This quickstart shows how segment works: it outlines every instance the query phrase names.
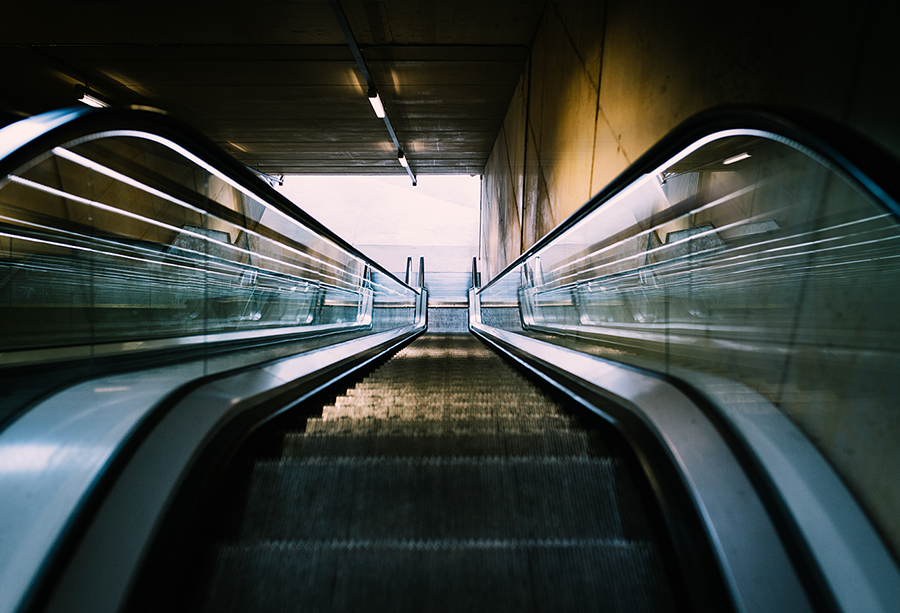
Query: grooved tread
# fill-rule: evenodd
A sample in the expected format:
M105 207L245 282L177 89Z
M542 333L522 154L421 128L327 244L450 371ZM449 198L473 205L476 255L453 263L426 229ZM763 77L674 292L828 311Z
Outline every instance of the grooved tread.
M207 587L204 611L447 612L613 611L635 613L674 611L662 561L629 468L595 432L586 431L558 405L471 335L424 335L306 422L304 431L284 432L281 458L254 463L238 541L216 547L211 582Z
M349 418L327 419L309 419L306 425L307 433L376 433L381 432L404 433L441 433L449 435L460 433L510 433L543 432L550 430L567 430L574 424L569 417L557 415L531 415L497 416L485 415L449 416L444 419L398 419L369 417L356 419Z
M242 539L316 539L337 535L343 538L570 538L635 538L644 528L635 495L616 460L591 458L349 458L293 459L259 463L255 467L248 506L241 531Z
M546 611L606 611L628 613L662 613L673 610L657 557L651 549L635 544L594 545L565 543L558 546L516 544L509 546L430 546L378 545L362 547L334 546L328 543L280 545L267 543L221 549L217 561L217 578L206 610L226 613L254 610L277 611L292 603L290 610L350 612L379 610L397 613L428 611L447 612L491 611L516 613ZM280 578L263 585L257 583L260 576Z
M600 442L591 440L585 432L559 431L521 434L458 434L454 436L423 434L392 434L326 436L297 432L286 433L284 440L283 457L306 456L386 456L528 456L567 456L586 455L591 451L597 455L605 455L606 451Z
M474 413L484 415L513 417L520 414L539 416L544 415L554 415L553 406L494 402L474 402L469 405L458 403L429 404L384 402L376 405L359 405L327 407L323 410L323 419L349 418L353 419L368 418L437 419L458 416L463 417Z
M555 404L539 396L530 396L517 394L515 387L496 390L492 392L469 390L461 387L457 389L438 391L420 388L416 390L382 390L377 393L371 392L349 395L338 399L333 406L381 403L404 404L422 404L432 406L438 406L449 403L458 404L493 402L515 404L525 403L555 408Z

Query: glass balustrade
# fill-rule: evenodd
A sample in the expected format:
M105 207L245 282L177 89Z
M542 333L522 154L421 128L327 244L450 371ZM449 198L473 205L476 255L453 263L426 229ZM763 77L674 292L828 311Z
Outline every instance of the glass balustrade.
M893 545L896 555L900 550L900 492L895 477L900 458L900 321L900 231L897 216L847 175L805 147L777 135L748 130L733 130L709 136L620 191L545 246L527 254L479 292L482 322L685 380L719 403L735 403L739 410L761 410L741 406L741 389L754 391L792 420L831 462ZM713 387L726 380L740 383L722 393Z
M51 148L0 180L0 368L198 343L356 331L365 333L413 324L418 293L341 244L312 229L267 198L268 187L234 179L175 142L148 131L115 130L86 136Z

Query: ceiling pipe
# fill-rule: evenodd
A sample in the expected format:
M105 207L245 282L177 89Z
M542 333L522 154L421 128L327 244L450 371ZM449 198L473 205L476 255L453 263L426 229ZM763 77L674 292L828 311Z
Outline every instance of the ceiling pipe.
M384 108L373 79L364 60L339 1L335 0L328 1L339 23L368 88L367 96L375 111L377 116L383 119L393 142L395 146L395 150L399 152L403 150L396 135L392 124ZM413 187L417 185L417 178L408 164L403 164L412 182Z

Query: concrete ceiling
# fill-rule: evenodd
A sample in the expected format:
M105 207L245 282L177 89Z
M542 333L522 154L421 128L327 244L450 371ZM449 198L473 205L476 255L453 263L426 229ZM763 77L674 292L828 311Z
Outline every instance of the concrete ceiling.
M33 0L5 6L0 61L5 70L0 87L0 108L30 114L73 104L75 83L84 83L118 105L139 104L160 107L195 126L243 162L266 173L404 174L384 122L375 116L367 100L365 83L330 5L325 1L70 2ZM543 12L545 1L345 1L341 4L409 161L417 174L481 174L503 120Z

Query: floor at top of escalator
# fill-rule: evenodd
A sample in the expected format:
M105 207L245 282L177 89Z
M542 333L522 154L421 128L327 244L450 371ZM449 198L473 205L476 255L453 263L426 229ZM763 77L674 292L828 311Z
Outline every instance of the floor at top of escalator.
M235 532L211 549L206 577L195 598L196 610L207 611L671 611L677 609L668 574L630 465L597 430L590 429L471 335L425 335L404 349L296 429L282 433L281 455L256 460L244 496L233 503L242 507Z

